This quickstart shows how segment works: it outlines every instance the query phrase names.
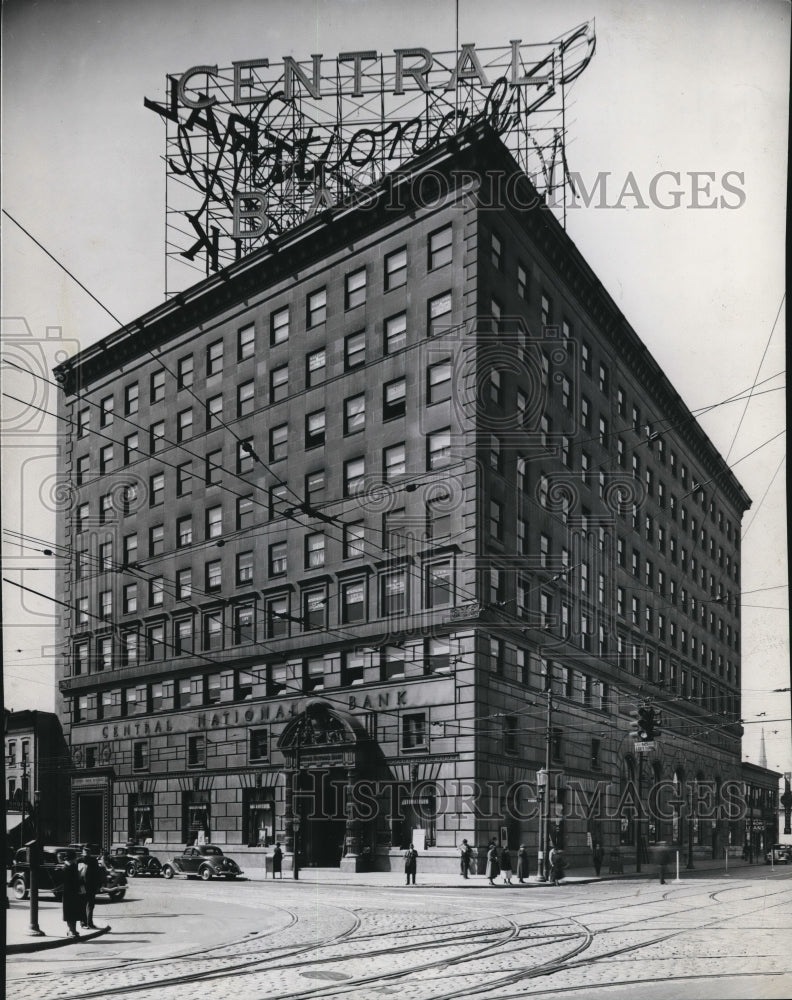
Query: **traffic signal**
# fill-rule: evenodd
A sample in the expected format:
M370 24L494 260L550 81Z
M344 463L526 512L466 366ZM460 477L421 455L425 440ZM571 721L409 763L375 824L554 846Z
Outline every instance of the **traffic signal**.
M652 706L646 705L640 705L635 712L631 713L633 720L631 723L631 734L636 741L645 742L650 742L654 740L658 732L657 728L659 721L656 711Z

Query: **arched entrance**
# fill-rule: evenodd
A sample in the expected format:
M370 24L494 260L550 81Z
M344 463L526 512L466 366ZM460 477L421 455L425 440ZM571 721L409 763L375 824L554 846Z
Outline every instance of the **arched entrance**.
M349 867L357 871L363 864L366 825L359 818L353 784L364 777L371 744L369 735L358 719L321 699L313 699L307 703L303 712L287 725L278 743L287 760L289 768L286 790L286 849L293 852L296 844L300 867Z

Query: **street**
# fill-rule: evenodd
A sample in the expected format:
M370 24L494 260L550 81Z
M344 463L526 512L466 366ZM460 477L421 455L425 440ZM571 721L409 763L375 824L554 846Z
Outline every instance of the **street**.
M792 870L745 870L735 877L703 872L679 883L633 878L558 886L488 886L481 877L459 885L428 875L414 887L401 886L399 872L358 886L306 870L300 880L223 882L132 880L126 901L97 907L97 924L111 923L111 934L57 950L8 957L6 994L16 1000L75 1000L133 996L142 1000L279 1000L286 997L359 998L393 995L406 1000L449 1000L456 997L512 998L520 996L623 997L640 983L643 998L782 997L792 996ZM51 927L60 908L47 899L41 908Z

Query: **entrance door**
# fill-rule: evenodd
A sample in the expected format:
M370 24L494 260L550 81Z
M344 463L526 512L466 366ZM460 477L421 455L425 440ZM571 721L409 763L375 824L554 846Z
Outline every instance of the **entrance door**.
M103 823L103 794L80 793L77 800L77 843L90 843L105 847Z
M301 774L299 786L300 842L301 863L303 867L339 867L342 857L346 823L344 812L343 789L346 782L345 771L339 767L326 771L317 771Z

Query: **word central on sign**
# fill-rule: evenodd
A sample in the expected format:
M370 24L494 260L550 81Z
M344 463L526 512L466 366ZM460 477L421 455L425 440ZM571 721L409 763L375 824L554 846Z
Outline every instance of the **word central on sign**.
M475 124L486 123L499 135L542 194L550 195L567 181L563 120L565 87L583 72L596 50L593 26L587 23L548 43L524 44L517 38L504 47L479 49L471 42L452 52L433 52L424 48L398 48L385 55L373 50L345 51L330 59L316 53L304 62L285 55L278 64L264 57L236 62L224 70L215 65L197 65L167 79L166 101L143 102L166 122L166 251L168 264L186 269L177 280L195 281L195 269L209 273L272 241L323 209L350 202L359 193L411 159Z

